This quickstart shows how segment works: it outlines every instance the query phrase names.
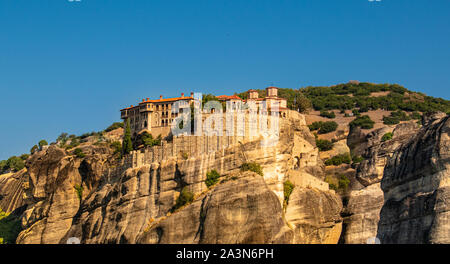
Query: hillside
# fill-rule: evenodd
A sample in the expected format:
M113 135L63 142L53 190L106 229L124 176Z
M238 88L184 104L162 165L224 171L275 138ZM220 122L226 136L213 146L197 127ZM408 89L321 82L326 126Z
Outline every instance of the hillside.
M128 147L123 123L115 123L104 130L76 136L63 133L53 142L41 141L26 154L2 161L0 175L0 237L7 243L65 243L69 237L77 237L84 243L362 243L374 237L382 238L384 243L450 243L450 231L446 216L450 209L445 199L448 195L450 127L448 114L450 102L409 91L398 85L382 85L353 82L329 87L308 87L297 90L284 88L279 90L279 95L288 99L287 116L280 121L280 139L275 145L263 144L262 135L224 136L187 136L160 138L155 135L142 135L131 139ZM406 209L411 215L401 214Z

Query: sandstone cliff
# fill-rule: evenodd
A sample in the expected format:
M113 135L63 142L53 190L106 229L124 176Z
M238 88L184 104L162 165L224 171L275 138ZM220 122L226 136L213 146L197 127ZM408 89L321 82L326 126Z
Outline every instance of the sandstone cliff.
M381 182L381 187L384 193L384 204L381 211L377 237L384 243L450 243L450 131L450 117L441 114L428 117L424 120L425 125L412 140L400 147L389 160L384 171L384 176Z
M108 145L88 144L82 147L86 157L79 157L56 146L52 146L34 154L27 161L22 190L27 207L22 216L23 230L17 239L17 243L65 243L69 237L79 237L82 243L337 243L340 234L342 221L339 215L342 205L337 195L328 190L328 186L324 181L323 164L318 154L314 139L306 125L304 117L296 112L290 112L287 118L282 120L279 141L274 145L263 145L259 137L188 137L174 138L173 142L134 152L120 161L115 159ZM172 214L172 210L180 191L184 186L196 195L193 203ZM265 177L240 173L240 166L249 161L261 164ZM205 184L206 172L215 168L225 180L209 191ZM289 203L283 208L283 182L289 180L296 184Z
M409 122L397 125L393 128L387 127L378 129L362 137L361 130L357 129L352 132L354 133L349 135L349 146L353 146L354 153L361 155L364 159L356 168L356 182L353 182L352 189L346 198L346 205L343 211L344 221L344 230L341 243L357 244L366 243L367 239L376 237L380 211L384 201L383 193L380 187L380 182L383 176L385 166L395 151L404 143L410 140L418 132L418 126L413 122ZM382 136L390 132L394 133L392 139L382 142Z

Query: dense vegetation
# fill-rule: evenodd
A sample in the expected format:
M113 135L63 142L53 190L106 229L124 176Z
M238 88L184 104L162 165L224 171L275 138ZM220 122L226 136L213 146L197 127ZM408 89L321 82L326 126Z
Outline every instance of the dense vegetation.
M299 90L311 101L312 105L315 110L330 110L334 109L347 110L358 108L360 112L366 112L369 110L383 109L391 111L402 110L411 112L412 111L426 112L435 111L440 111L448 113L450 110L450 101L440 98L436 98L419 93L409 91L405 88L397 84L375 84L362 82L360 83L352 83L340 84L329 87L306 87ZM376 92L386 92L379 96L369 96Z
M316 146L318 147L319 151L327 151L332 149L334 144L330 141L323 139L316 139Z
M351 120L350 124L349 124L351 128L355 127L359 127L363 129L370 129L374 127L375 122L372 120L371 120L369 116L365 115L362 116L360 116L356 117L352 122Z
M20 233L21 229L21 225L20 218L5 212L0 209L0 244L14 244L19 233Z
M344 153L346 154L341 154L333 157L325 161L325 165L329 166L331 165L338 166L342 164L343 163L350 164L352 161L352 159L349 153Z

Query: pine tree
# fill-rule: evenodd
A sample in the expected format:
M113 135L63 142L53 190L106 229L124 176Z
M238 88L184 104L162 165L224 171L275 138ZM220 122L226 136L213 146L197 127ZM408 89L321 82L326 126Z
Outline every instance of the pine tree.
M123 143L123 147L122 147L124 154L128 154L133 150L133 146L131 138L131 132L129 120L127 120L124 136Z

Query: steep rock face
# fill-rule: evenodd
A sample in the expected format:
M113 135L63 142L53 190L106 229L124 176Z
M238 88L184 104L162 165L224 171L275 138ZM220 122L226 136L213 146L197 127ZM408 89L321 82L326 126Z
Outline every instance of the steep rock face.
M305 244L336 244L341 234L342 226L342 219L340 215L342 208L342 203L340 197L329 191L320 191L315 189L295 187L289 199L288 205L286 209L286 220L293 229L294 234L292 243Z
M185 187L197 195L207 190L205 183L206 172L212 169L218 170L225 179L239 172L241 164L247 161L256 162L262 165L264 176L253 180L248 180L248 185L260 186L263 193L252 201L247 201L241 197L240 190L244 193L252 191L257 195L258 191L243 186L239 187L239 181L227 183L223 187L219 186L209 202L211 212L228 215L226 207L222 207L215 197L236 198L227 202L234 204L242 202L240 214L259 219L258 225L246 231L239 237L231 237L231 233L213 235L208 232L204 239L191 242L212 243L226 241L236 241L278 243L290 243L294 241L304 241L311 244L321 239L329 241L328 236L314 234L315 238L305 238L294 240L295 233L285 225L280 227L278 219L282 219L282 214L278 211L283 202L283 181L293 176L300 187L319 187L325 193L328 189L323 181L323 164L319 158L314 138L309 131L302 115L292 111L287 118L282 120L279 140L275 145L263 146L259 139L251 140L241 140L236 144L216 151L202 152L187 158L171 157L145 163L145 155L131 154L120 162L114 159L112 152L107 146L85 145L81 146L86 157L77 157L53 145L33 155L26 164L28 170L24 182L25 200L28 206L22 218L24 230L17 239L17 243L65 243L69 237L79 237L82 243L117 243L156 242L152 239L146 240L139 239L152 221L158 222L165 218L172 219L178 214L188 218L197 215L196 202L188 207L192 209L169 216L181 189ZM217 228L214 218L210 218L202 228L211 232ZM211 143L220 139L187 138L194 141ZM218 192L222 188L226 188L227 184L236 187L238 191ZM257 199L263 199L271 204L271 210ZM274 213L269 221L264 215L263 211ZM312 228L319 229L324 228L321 220ZM176 221L171 225L171 229L182 228ZM268 235L261 235L255 230L264 230ZM159 152L158 157L168 156L163 152ZM163 238L169 243L173 238ZM245 221L239 218L229 221ZM266 226L261 219L268 222ZM325 228L330 229L328 222ZM276 201L279 205L272 205Z
M383 193L380 187L380 182L383 177L383 172L386 164L396 150L403 144L411 139L418 132L418 126L413 122L399 124L393 129L388 127L378 129L368 134L365 139L360 141L358 147L360 154L365 158L356 168L356 183L352 185L352 190L346 198L348 202L343 211L344 221L344 230L341 242L344 243L355 244L366 243L367 239L376 237L380 211L383 204ZM393 139L382 142L382 136L389 132L393 132Z
M450 243L450 206L449 202L450 196L450 116L437 116L426 119L426 124L412 140L397 150L387 164L384 171L384 176L381 182L385 202L381 211L377 237L384 243Z
M153 225L137 242L142 243L216 243L220 244L227 243L276 243L275 238L284 225L282 218L282 209L276 196L267 186L262 177L253 173L246 173L240 178L219 185L211 191L182 210Z
M0 208L5 212L12 212L19 208L23 207L25 204L23 198L23 188L24 176L26 173L26 168L16 173L5 174L0 176Z

